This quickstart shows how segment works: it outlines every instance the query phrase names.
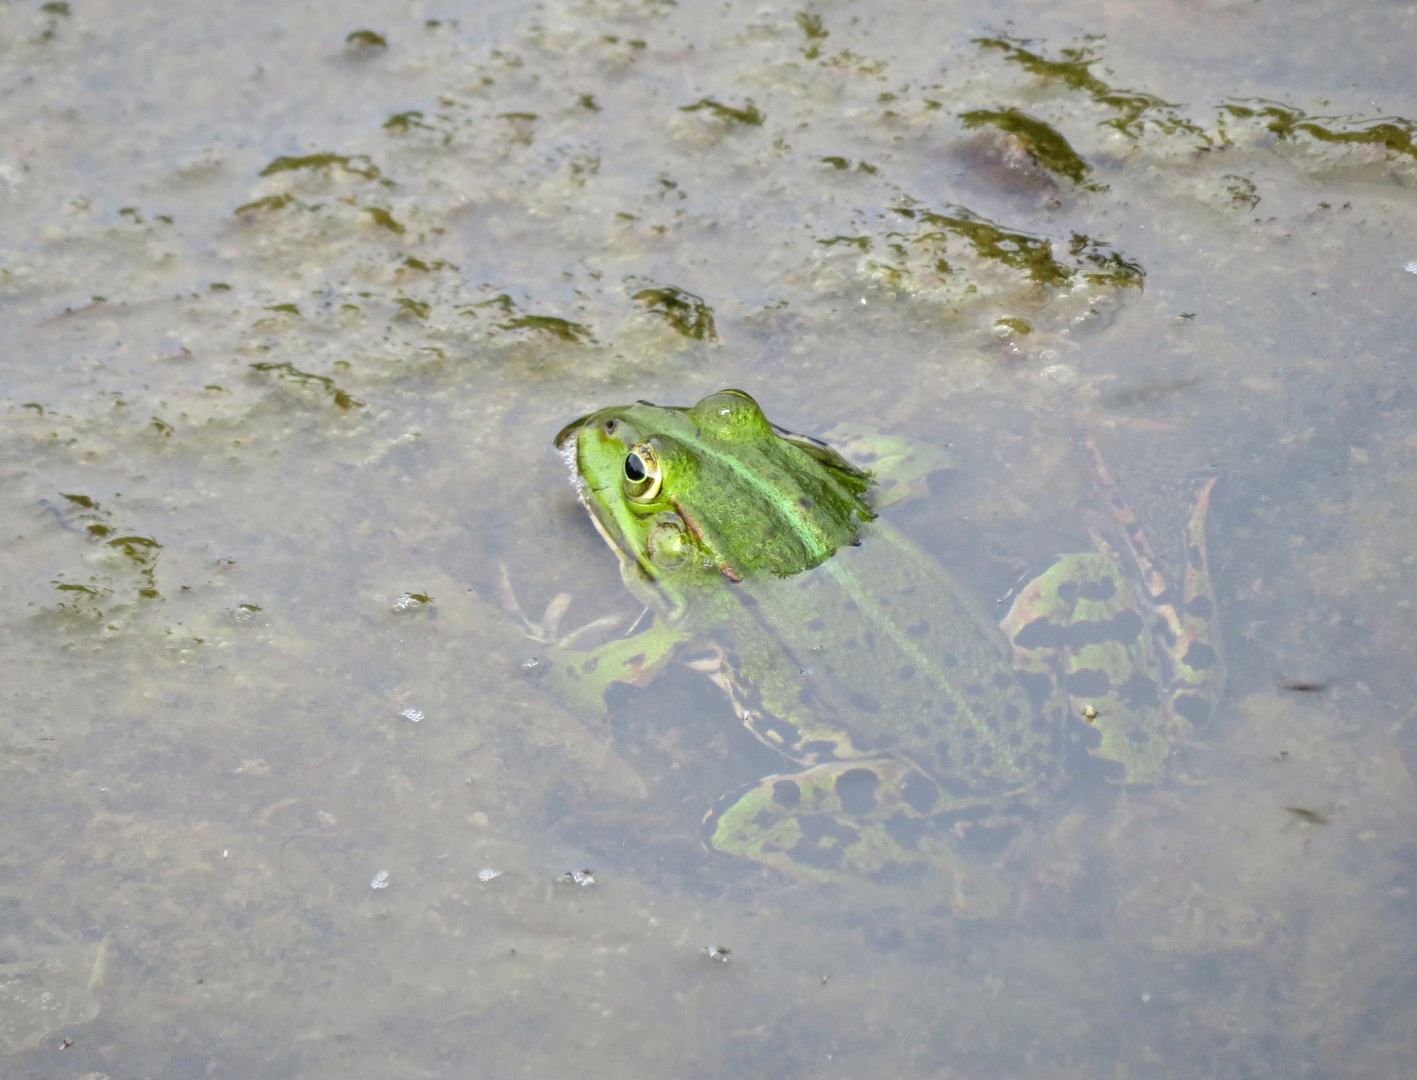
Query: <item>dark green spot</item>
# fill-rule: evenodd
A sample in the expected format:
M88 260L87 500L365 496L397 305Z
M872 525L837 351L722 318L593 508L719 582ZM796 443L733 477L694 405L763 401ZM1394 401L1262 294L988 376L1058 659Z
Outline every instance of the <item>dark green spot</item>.
M849 691L845 695L852 705L863 712L871 714L875 714L881 712L881 704L878 699L862 691Z
M1205 671L1216 664L1218 658L1215 650L1208 644L1198 641L1193 641L1189 646L1186 653L1182 659L1182 663L1196 671Z
M872 770L865 768L854 768L845 771L836 778L835 791L841 806L847 813L860 815L867 813L877 805L876 792L880 785L879 777Z

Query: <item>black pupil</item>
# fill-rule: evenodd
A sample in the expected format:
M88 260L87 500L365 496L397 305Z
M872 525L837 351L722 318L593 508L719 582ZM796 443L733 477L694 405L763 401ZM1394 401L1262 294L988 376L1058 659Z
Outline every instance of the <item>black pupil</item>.
M624 468L626 477L631 481L638 483L646 478L647 472L641 459L637 453L632 452L626 457Z

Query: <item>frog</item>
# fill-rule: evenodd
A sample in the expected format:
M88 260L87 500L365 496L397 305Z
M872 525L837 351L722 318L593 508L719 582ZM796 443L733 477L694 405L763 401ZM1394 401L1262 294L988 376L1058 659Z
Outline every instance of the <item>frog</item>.
M607 691L618 684L644 688L676 662L716 683L744 727L782 758L782 769L720 799L705 815L701 829L709 850L821 881L893 881L936 873L953 877L958 908L970 861L989 860L1015 843L1030 812L1061 786L1078 744L1120 785L1150 784L1162 777L1172 747L1190 737L1215 704L1219 669L1203 529L1213 477L1199 485L1185 524L1186 576L1173 586L1092 442L1086 444L1121 542L1092 527L1095 550L1057 556L1016 590L999 621L945 567L881 515L883 510L920 492L941 456L904 440L834 429L823 439L778 427L745 390L723 389L688 407L637 403L598 409L567 424L555 437L592 524L617 558L623 584L645 610L627 632L582 649L576 638L533 633L549 646L539 674L561 698L604 715ZM564 593L551 603L557 621L569 600Z

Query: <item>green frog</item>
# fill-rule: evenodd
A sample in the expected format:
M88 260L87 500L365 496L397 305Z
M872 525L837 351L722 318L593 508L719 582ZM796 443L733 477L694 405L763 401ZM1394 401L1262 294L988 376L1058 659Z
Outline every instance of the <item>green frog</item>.
M1169 584L1098 455L1093 462L1124 539L1120 549L1095 529L1099 550L1060 557L1016 593L1001 625L994 621L944 567L878 515L912 492L940 462L939 453L898 440L841 433L849 452L870 458L871 470L855 465L827 442L773 425L749 394L729 388L685 408L637 404L598 410L567 425L557 436L595 527L618 557L624 583L647 611L628 633L588 650L551 642L545 678L566 698L603 713L606 692L615 682L644 686L673 662L683 662L721 687L744 726L783 757L783 770L721 801L704 820L706 839L714 850L817 879L873 878L887 881L933 869L960 874L960 850L997 851L1017 833L1021 812L1060 785L1066 748L1080 736L1123 784L1149 783L1161 776L1170 747L1209 715L1218 677L1203 526L1211 481L1200 488L1187 520L1185 580Z

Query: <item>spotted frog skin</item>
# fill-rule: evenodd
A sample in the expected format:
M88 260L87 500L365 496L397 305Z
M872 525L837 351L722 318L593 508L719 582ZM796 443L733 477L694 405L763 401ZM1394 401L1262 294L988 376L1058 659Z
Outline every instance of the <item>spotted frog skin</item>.
M1001 629L945 569L877 514L938 463L929 450L877 438L870 472L853 464L827 443L773 426L750 395L730 388L686 408L637 404L598 410L567 425L558 436L594 525L618 557L625 585L654 617L593 650L552 646L548 679L562 695L596 711L615 682L643 686L676 660L705 675L725 692L748 730L783 756L783 771L721 801L705 818L706 841L717 851L819 879L895 879L936 869L960 875L960 848L996 849L1017 832L1020 812L1060 784L1066 744L1079 734L1120 783L1149 783L1161 776L1170 746L1210 713L1220 668L1211 633L1203 522L1211 481L1201 488L1187 525L1188 567L1174 588L1156 569L1158 561L1097 456L1098 479L1124 535L1121 551L1098 532L1099 551L1063 556L1017 592Z

